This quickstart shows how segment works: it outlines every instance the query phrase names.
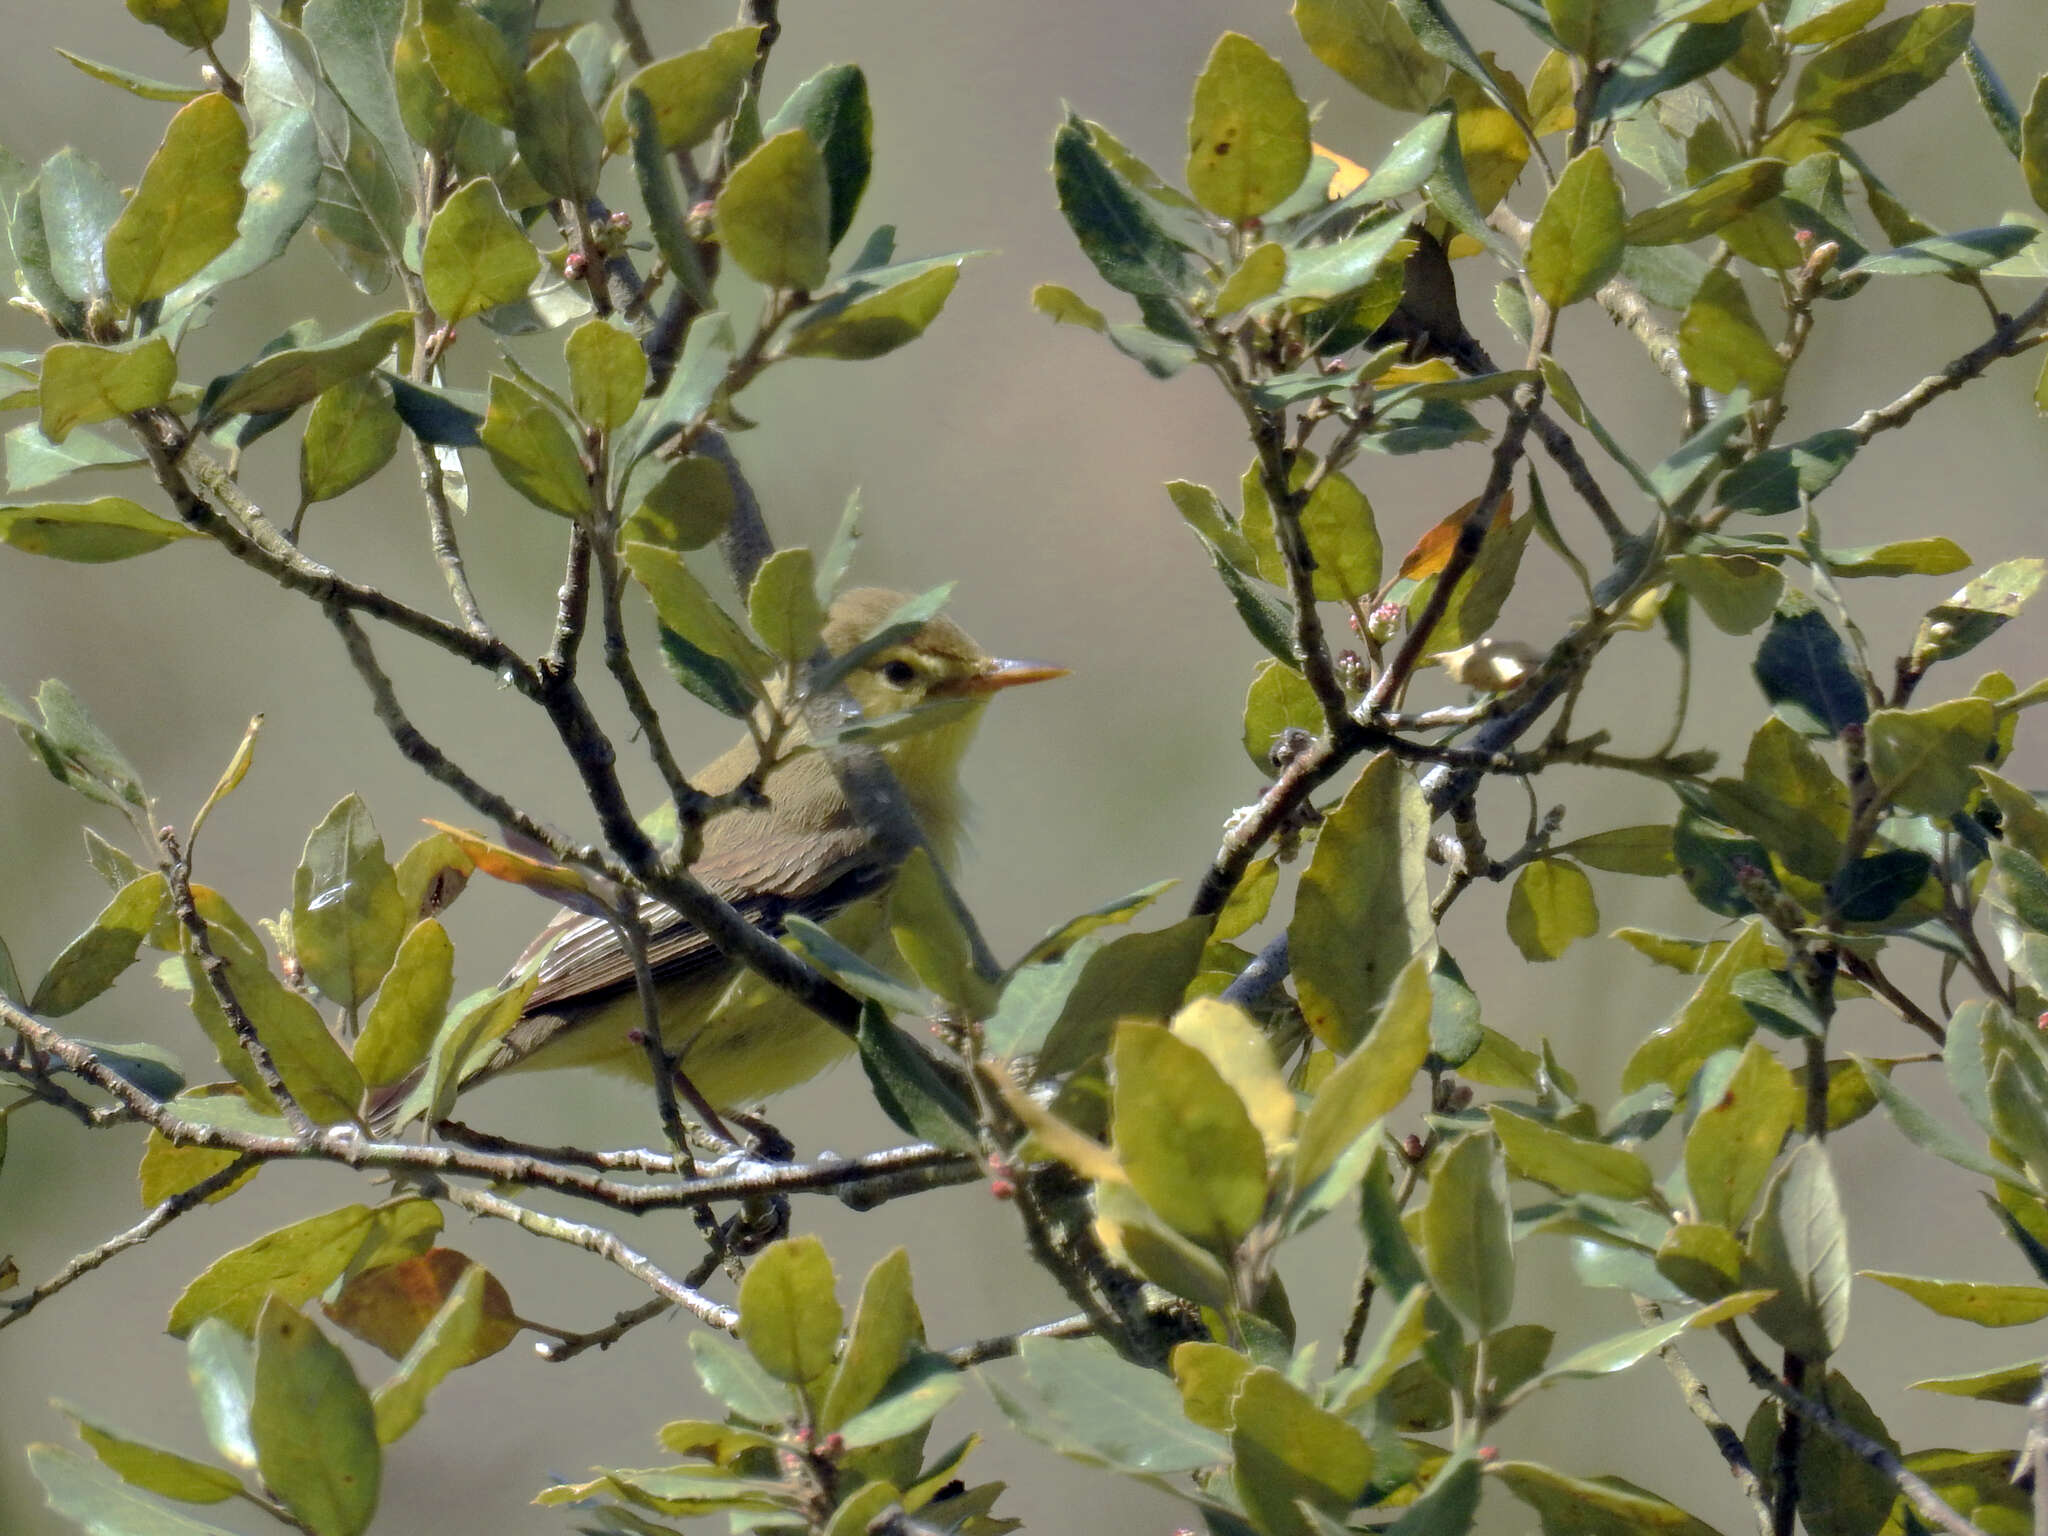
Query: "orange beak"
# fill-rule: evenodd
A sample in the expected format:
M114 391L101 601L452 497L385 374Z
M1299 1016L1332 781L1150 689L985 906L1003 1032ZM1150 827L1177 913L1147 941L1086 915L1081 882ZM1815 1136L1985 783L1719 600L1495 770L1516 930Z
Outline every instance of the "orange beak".
M954 696L983 696L1016 686L1056 679L1069 675L1071 669L1048 663L1026 660L991 658L973 675L950 682L941 692Z

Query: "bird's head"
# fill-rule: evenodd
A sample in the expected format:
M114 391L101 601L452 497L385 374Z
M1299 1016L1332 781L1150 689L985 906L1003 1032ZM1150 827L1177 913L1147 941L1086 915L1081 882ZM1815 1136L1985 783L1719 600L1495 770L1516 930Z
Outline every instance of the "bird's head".
M844 686L868 720L904 713L923 705L960 700L965 706L949 718L884 746L893 768L915 799L921 782L951 780L987 701L1003 689L1067 675L1066 667L991 656L949 618L931 618L916 631L871 653L844 678ZM881 632L908 598L886 589L862 588L843 593L832 603L822 638L826 650L843 657Z

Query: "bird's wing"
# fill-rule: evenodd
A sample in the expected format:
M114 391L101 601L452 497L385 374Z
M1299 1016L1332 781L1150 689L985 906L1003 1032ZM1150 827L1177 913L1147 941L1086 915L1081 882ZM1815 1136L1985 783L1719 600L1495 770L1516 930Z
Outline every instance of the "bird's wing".
M609 920L567 911L547 926L522 958L520 970L541 950L538 984L527 1005L527 1014L594 1005L634 985L630 959ZM869 855L868 839L850 834L832 858L816 857L802 879L735 890L723 881L713 881L701 863L693 872L755 925L776 933L791 913L819 922L886 883L889 870ZM702 932L675 910L653 899L642 899L641 916L648 929L648 962L656 984L673 983L728 963ZM813 846L808 852L821 856L827 851Z
M892 871L864 829L852 824L810 829L797 853L776 857L762 838L746 836L748 818L761 813L740 810L714 821L705 852L691 872L757 926L776 934L791 913L821 923L847 905L884 887ZM539 952L538 983L520 1020L501 1038L495 1051L465 1077L470 1084L504 1069L536 1051L578 1022L590 1009L634 988L632 964L611 923L601 918L565 911L547 926L523 954L513 974L522 972ZM687 980L729 964L701 931L669 906L650 899L642 901L641 915L648 928L648 961L656 986Z

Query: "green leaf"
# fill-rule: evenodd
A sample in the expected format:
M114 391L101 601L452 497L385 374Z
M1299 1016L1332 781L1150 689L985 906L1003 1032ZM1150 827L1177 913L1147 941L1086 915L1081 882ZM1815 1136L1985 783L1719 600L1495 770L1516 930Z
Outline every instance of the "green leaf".
M384 467L396 452L403 424L393 404L390 387L372 374L345 380L319 395L309 412L300 450L300 485L302 500L307 504L336 498L366 481Z
M1207 306L1208 313L1218 316L1230 315L1261 302L1279 292L1287 277L1287 255L1285 247L1272 240L1255 246L1225 282Z
M507 36L484 15L457 0L422 0L420 24L430 66L448 93L462 107L501 128L514 128L526 80Z
M1974 768L1991 758L1997 730L1997 715L1990 699L1962 698L1918 710L1880 710L1870 715L1866 726L1869 764L1881 794L1907 810L1942 816L1960 809L1976 787Z
M367 1529L376 1510L381 1478L381 1459L372 1404L341 1350L311 1321L275 1295L264 1302L255 1327L256 1355L250 1425L262 1481L314 1536L355 1536Z
M849 285L843 304L827 298L790 333L782 347L787 354L845 360L865 360L885 355L921 336L942 310L958 280L960 262L947 261L898 282L877 286L866 273Z
M244 1492L242 1480L233 1473L156 1446L122 1435L70 1405L59 1403L60 1409L75 1422L80 1434L104 1466L132 1485L187 1503L216 1503Z
M1862 724L1871 718L1868 696L1849 663L1847 652L1834 628L1811 603L1795 595L1787 597L1775 615L1753 661L1753 671L1766 698L1798 728L1808 734L1835 736L1847 725Z
M1303 1119L1293 1163L1293 1182L1297 1195L1304 1194L1363 1138L1373 1125L1402 1102L1429 1055L1431 1003L1428 965L1420 955L1403 969L1387 1002L1366 1038L1323 1080Z
M2041 1287L1941 1280L1863 1269L1857 1275L1880 1282L1904 1294L1940 1316L1964 1320L1990 1329L2031 1323L2048 1316L2048 1290Z
M647 362L640 345L628 331L601 318L592 318L572 332L565 345L573 406L579 421L614 432L626 423L638 408L647 378Z
M1708 272L1682 317L1679 329L1680 355L1691 375L1707 387L1727 393L1742 387L1758 398L1773 396L1783 387L1786 365L1757 323L1740 281L1727 271L1717 270Z
M351 1013L360 1008L375 990L391 966L409 924L393 871L368 811L357 796L349 794L310 833L293 880L292 935L297 958L314 986Z
M432 1230L417 1231L418 1251L424 1251L439 1223L437 1210L429 1200L406 1200L376 1210L354 1204L274 1230L213 1262L186 1287L172 1308L165 1330L175 1337L187 1337L204 1319L217 1318L245 1333L253 1329L266 1295L276 1295L289 1306L313 1298L344 1272L357 1253L379 1231L413 1234L427 1215L433 1218Z
M1506 1324L1513 1305L1515 1275L1506 1169L1499 1142L1490 1133L1464 1136L1450 1147L1435 1170L1420 1221L1423 1249L1436 1293L1460 1320L1481 1335L1493 1333Z
M641 543L628 543L623 554L628 568L649 594L663 625L700 656L709 657L741 700L762 698L764 690L760 680L774 672L774 663L717 604L676 552Z
M49 442L35 422L23 422L4 434L7 487L17 493L36 489L75 471L107 467L119 467L142 462L142 456L91 431L74 429L63 446Z
M220 1527L197 1522L135 1495L109 1479L82 1456L52 1445L39 1443L28 1446L27 1455L31 1471L42 1484L49 1509L74 1522L90 1536L232 1536Z
M215 41L225 29L229 9L227 0L126 0L128 12L138 20L157 28L186 49L200 49Z
M1487 1110L1511 1171L1520 1177L1547 1185L1565 1195L1585 1194L1627 1201L1640 1200L1649 1194L1655 1182L1647 1164L1633 1151L1566 1132L1495 1104Z
M1833 42L1859 31L1885 8L1881 0L1794 0L1784 8L1782 29L1785 41L1797 45Z
M735 168L715 204L716 225L728 255L747 275L766 286L807 292L822 287L828 274L831 245L831 189L824 156L806 132L794 128L767 140Z
M1848 1325L1851 1274L1846 1245L1846 1223L1825 1145L1806 1141L1791 1154L1767 1188L1762 1209L1750 1233L1746 1255L1756 1271L1758 1284L1778 1292L1752 1314L1760 1327L1784 1348L1813 1360L1828 1356L1840 1347Z
M613 92L604 109L603 126L608 147L615 153L625 147L629 132L625 106L628 93L636 90L645 96L653 110L660 148L666 152L692 150L705 141L737 109L755 60L761 31L759 26L740 26L717 33L699 48L653 62L632 75Z
M49 441L60 444L75 426L125 416L166 402L176 382L176 363L167 341L159 334L136 342L108 347L66 342L52 345L44 355L39 391L41 431Z
M1627 1369L1689 1330L1704 1329L1723 1319L1751 1310L1760 1303L1762 1292L1745 1292L1690 1314L1626 1333L1584 1347L1543 1373L1545 1381L1594 1378Z
M1934 868L1930 856L1916 849L1890 849L1859 859L1836 875L1829 887L1829 898L1846 921L1857 923L1883 923L1923 889Z
M103 994L134 961L143 939L168 911L168 894L163 875L152 870L122 887L89 927L72 941L55 959L27 1003L33 1013L61 1018Z
M1971 563L1968 554L1948 538L1935 536L1895 541L1877 545L1823 550L1824 561L1829 574L1840 577L1889 577L1913 575L1946 575L1965 568Z
M154 515L126 497L103 497L90 502L0 504L0 541L28 553L82 563L104 563L148 553L185 538L202 537L197 531Z
M964 1389L967 1379L963 1371L938 1353L913 1353L883 1385L877 1398L861 1411L847 1418L839 1430L840 1440L850 1449L882 1445L922 1429Z
M1663 1082L1674 1094L1685 1094L1695 1072L1716 1051L1742 1048L1754 1033L1757 1024L1732 991L1735 978L1765 965L1766 945L1761 927L1752 921L1723 949L1700 984L1671 1023L1647 1037L1632 1054L1622 1073L1622 1091L1632 1092L1654 1082Z
M1056 324L1074 324L1099 333L1106 331L1108 322L1100 311L1088 304L1070 289L1058 284L1038 283L1032 290L1031 301L1034 309L1050 318Z
M909 1254L900 1246L877 1263L865 1280L845 1349L819 1412L819 1428L831 1432L876 1401L908 1351L923 1338L923 1323L912 1295Z
M1760 1041L1751 1040L1717 1097L1701 1107L1685 1141L1686 1187L1699 1220L1733 1230L1743 1225L1788 1132L1795 1126L1803 1106L1803 1095L1784 1066Z
M2040 230L2023 224L2007 224L1923 238L1868 257L1843 270L1843 277L1880 276L1965 275L2009 260L2040 238Z
M1041 1077L1061 1074L1100 1060L1109 1048L1117 1021L1134 1018L1164 1020L1176 1012L1198 965L1212 925L1206 918L1188 918L1158 931L1127 934L1101 946L1087 958L1045 1040L1038 1067Z
M667 551L690 551L704 547L725 532L735 504L732 480L721 463L694 453L670 463L650 487L621 530L621 543L645 543Z
M1019 1355L1030 1385L1043 1399L1042 1414L1092 1461L1135 1473L1164 1475L1228 1461L1231 1451L1223 1437L1190 1421L1182 1408L1178 1391L1169 1377L1119 1358L1107 1343L1098 1339L1064 1339L1028 1336L1020 1341ZM984 1381L996 1392L996 1382L985 1374Z
M1675 869L1670 828L1662 824L1619 828L1588 835L1554 847L1554 854L1570 857L1583 865L1609 872L1652 877L1672 874Z
M95 724L71 689L53 677L39 686L35 699L39 719L31 715L0 687L0 716L14 724L20 736L55 779L87 798L107 805L145 807L149 801L135 769L105 733Z
M936 994L978 1018L994 1010L995 996L992 986L976 969L973 945L928 849L916 848L902 861L889 895L889 924L897 949L916 976ZM808 585L808 565L806 561L804 599L813 602Z
M1325 727L1321 707L1308 683L1298 672L1273 660L1261 662L1246 697L1242 744L1256 767L1270 776L1275 772L1270 752L1283 733L1291 729L1303 731L1314 737Z
M1993 1370L1957 1376L1925 1379L1907 1384L1911 1389L2016 1406L2025 1405L2039 1392L2045 1362L2040 1358Z
M2037 590L2048 571L2048 562L2033 557L2005 561L1990 567L1947 600L1929 611L1914 638L1911 661L1920 668L1967 653L2002 628Z
M484 1320L483 1302L490 1273L479 1264L466 1265L451 1291L401 1361L393 1376L372 1392L372 1405L377 1443L387 1446L403 1436L424 1413L426 1399L450 1371L475 1360L474 1346Z
M1786 587L1783 575L1775 565L1746 553L1675 555L1668 562L1672 575L1721 631L1737 635L1749 633L1771 618Z
M1379 587L1384 553L1372 509L1363 492L1342 472L1325 473L1297 516L1315 566L1312 579L1317 599L1327 601L1354 600L1371 595ZM1287 582L1286 568L1275 539L1273 510L1256 464L1246 471L1242 484L1245 509L1241 532L1254 551L1260 577L1279 586ZM1297 456L1289 476L1297 490L1317 467L1306 454Z
M1523 866L1511 890L1507 916L1508 933L1526 960L1543 961L1559 958L1576 939L1594 936L1599 930L1598 911L1590 880L1578 866L1564 859L1542 858Z
M1731 1229L1699 1221L1675 1223L1658 1246L1655 1261L1656 1271L1685 1293L1705 1301L1716 1301L1736 1292L1740 1286L1743 1257L1742 1244Z
M1618 271L1624 246L1622 230L1626 212L1619 183L1604 150L1595 145L1571 160L1545 201L1532 232L1526 258L1529 277L1546 302L1557 310L1591 296Z
M138 189L106 237L104 260L111 297L127 309L164 296L204 268L234 242L246 195L240 179L250 153L241 115L226 97L213 92L183 107L173 118L160 145L145 168Z
M1442 0L1395 0L1395 4L1422 47L1476 84L1482 92L1500 106L1530 140L1535 136L1518 103L1511 99L1449 13Z
M1648 207L1629 219L1622 233L1628 246L1680 245L1716 232L1744 214L1779 195L1783 188L1786 165L1782 160L1764 158L1745 161L1723 168L1683 193Z
M2038 207L2048 210L2048 75L2044 75L2036 84L2024 118L2018 125L2019 157L2023 174L2030 194Z
M1301 887L1289 933L1302 1008L1312 1031L1332 1049L1349 1052L1366 1034L1402 969L1414 955L1432 946L1434 933L1424 863L1429 814L1418 786L1397 759L1385 753L1375 756L1323 825Z
M568 47L557 44L546 49L527 68L514 126L521 159L539 184L555 197L582 202L595 194L605 144L603 131L584 93L581 73Z
M750 589L748 601L750 626L774 654L793 664L808 658L817 647L826 616L815 594L815 564L808 548L782 549L763 563Z
M1793 106L1799 117L1823 120L1842 133L1869 125L1893 114L1942 76L1962 53L1971 35L1974 8L1967 4L1933 4L1834 43L1806 63L1795 84Z
M1117 1028L1112 1056L1113 1096L1112 1131L1118 1155L1137 1192L1168 1226L1217 1252L1227 1254L1261 1216L1266 1198L1265 1146L1242 1101L1203 1052L1156 1024L1129 1020Z
M395 79L395 52L407 18L404 0L308 0L296 16L316 54L323 73L336 94L370 136L394 173L406 172L418 153L407 133ZM353 146L357 159L367 159L367 146L358 138Z
M138 1191L142 1204L148 1208L182 1193L229 1166L240 1155L232 1150L173 1143L153 1129L147 1138L138 1169ZM245 1103L234 1085L209 1085L220 1092L192 1091L193 1097L180 1105L226 1097ZM247 1184L259 1169L251 1166L244 1174L206 1198L209 1204L224 1200Z
M1071 118L1055 136L1053 173L1059 204L1083 251L1108 284L1141 299L1182 300L1188 280L1184 249L1161 230L1127 183L1108 162L1083 123Z
M82 304L108 292L103 256L107 235L122 214L125 202L117 188L96 164L69 147L44 162L36 183L41 229L47 245L49 271L62 293Z
M187 1350L189 1379L196 1399L199 1416L218 1455L239 1468L254 1470L258 1454L250 1437L249 1412L254 1386L254 1349L245 1334L221 1318L208 1318L193 1328Z
M1027 965L1046 960L1056 960L1071 952L1081 939L1106 927L1127 922L1150 906L1179 882L1169 879L1156 882L1093 908L1056 926L1030 948L1011 970L1012 977Z
M1370 1445L1352 1425L1322 1409L1276 1370L1262 1366L1247 1373L1235 1399L1230 1447L1234 1459L1233 1480L1238 1497L1261 1531L1273 1536L1319 1536L1319 1526L1302 1509L1303 1504L1337 1521L1350 1511L1364 1491L1376 1460Z
M1668 1536L1718 1536L1714 1529L1666 1500L1619 1477L1579 1479L1535 1463L1510 1461L1495 1463L1491 1471L1519 1499L1539 1514L1543 1536Z
M453 947L440 923L430 918L417 923L406 935L378 991L352 1055L367 1088L372 1090L399 1082L425 1061L447 1009L452 989Z
M1745 16L1726 16L1727 7L1710 4L1691 13L1702 20L1673 27L1667 6L1643 41L1615 64L1595 98L1595 117L1616 117L1641 102L1670 93L1729 62L1740 52L1745 34ZM1619 9L1626 15L1631 8L1625 3Z
M512 488L541 508L571 517L585 517L593 508L593 490L580 450L561 418L539 397L502 375L492 374L489 386L489 408L479 437L500 474Z
M1859 447L1854 434L1844 429L1830 429L1802 441L1758 454L1724 476L1716 490L1716 504L1734 511L1764 516L1801 509L1803 497L1816 499L1844 469Z
M836 64L827 67L798 86L762 130L770 138L790 128L803 128L823 156L830 192L829 244L835 249L852 225L868 182L872 161L872 118L865 75L857 64Z
M1197 200L1212 213L1240 226L1269 212L1295 191L1308 171L1312 156L1307 105L1297 96L1285 68L1254 41L1238 32L1227 32L1218 40L1196 84L1189 126L1188 187Z
M1403 112L1424 113L1441 98L1446 72L1444 64L1424 49L1392 0L1295 0L1291 15L1310 52L1356 88L1382 104Z
M754 1260L741 1284L739 1338L757 1362L774 1378L796 1386L815 1380L833 1365L843 1320L831 1263L819 1239L808 1235L775 1243Z
M1424 651L1433 657L1484 640L1514 589L1521 562L1538 522L1532 514L1506 525L1495 524L1488 532L1475 562L1459 581ZM1420 589L1409 601L1410 613L1418 613L1428 594Z
M769 1425L779 1424L790 1415L791 1405L787 1391L728 1336L707 1330L693 1330L687 1340L695 1371L704 1389L739 1416L756 1424Z
M234 415L290 411L343 381L372 370L403 340L412 336L412 316L401 310L373 318L324 342L273 352L209 385L201 414L202 430Z
M530 239L505 208L498 191L490 179L479 177L454 190L436 212L425 236L422 259L423 278L428 300L445 325L453 326L482 311L523 297L540 270L541 260Z

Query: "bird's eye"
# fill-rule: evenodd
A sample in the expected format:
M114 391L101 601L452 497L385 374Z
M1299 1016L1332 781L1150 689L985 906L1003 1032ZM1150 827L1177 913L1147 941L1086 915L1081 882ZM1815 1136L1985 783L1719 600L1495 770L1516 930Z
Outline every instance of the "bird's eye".
M882 666L881 673L885 681L892 686L900 688L907 687L916 680L917 672L913 665L903 659L893 659Z

